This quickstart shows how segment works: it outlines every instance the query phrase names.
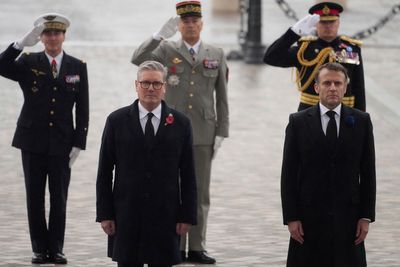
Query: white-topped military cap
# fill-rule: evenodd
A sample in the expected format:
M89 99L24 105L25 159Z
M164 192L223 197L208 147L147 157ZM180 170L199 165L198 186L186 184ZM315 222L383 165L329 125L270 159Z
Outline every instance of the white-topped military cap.
M40 16L35 20L34 25L35 26L42 24L44 25L44 29L43 31L49 30L64 31L69 27L70 23L69 19L65 16L57 13L47 13Z

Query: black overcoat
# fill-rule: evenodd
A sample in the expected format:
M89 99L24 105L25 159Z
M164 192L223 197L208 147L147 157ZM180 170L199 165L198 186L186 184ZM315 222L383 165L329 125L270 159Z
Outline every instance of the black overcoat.
M50 63L44 52L32 53L24 53L17 59L21 52L10 45L0 56L0 75L18 82L24 95L24 102L18 119L17 126L12 143L13 146L26 151L43 154L56 155L69 155L72 146L85 150L89 119L89 100L87 70L86 63L69 55L64 52L58 78L53 79ZM73 120L73 110L75 104L75 124Z
M107 120L102 139L97 180L97 221L110 220L116 220L116 234L109 241L109 248L108 255L116 262L131 262L157 264L175 264L180 262L179 243L179 237L176 233L176 223L181 222L191 224L196 224L197 216L197 195L193 161L192 140L192 132L189 119L182 114L170 108L163 101L161 120L156 136L155 144L152 149L146 146L144 134L140 124L138 110L138 100L131 105L120 109L110 114ZM173 117L173 123L167 123L167 117Z
M305 240L303 246L293 239L290 240L287 267L318 267L322 266L347 267L357 267L366 266L364 242L357 246L354 245L357 220L361 218L368 218L373 222L375 217L376 182L375 171L375 159L373 131L369 114L342 105L338 141L335 151L329 149L322 129L319 104L308 109L290 115L289 122L286 131L281 180L281 190L284 224L293 221L300 220L303 225Z

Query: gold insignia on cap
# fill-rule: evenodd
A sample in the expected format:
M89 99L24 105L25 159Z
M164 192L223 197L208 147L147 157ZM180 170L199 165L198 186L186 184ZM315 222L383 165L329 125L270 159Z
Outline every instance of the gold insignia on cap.
M326 4L322 10L322 12L325 16L326 15L330 14L330 9Z
M175 57L172 61L172 63L177 64L181 63L183 61L181 60L180 59L176 57L176 59Z

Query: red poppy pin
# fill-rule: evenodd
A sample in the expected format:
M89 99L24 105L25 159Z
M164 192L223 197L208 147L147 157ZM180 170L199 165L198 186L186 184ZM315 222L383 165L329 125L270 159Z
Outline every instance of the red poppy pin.
M168 113L170 114L166 117L166 121L164 125L167 126L165 125L170 125L174 122L174 118L172 113Z

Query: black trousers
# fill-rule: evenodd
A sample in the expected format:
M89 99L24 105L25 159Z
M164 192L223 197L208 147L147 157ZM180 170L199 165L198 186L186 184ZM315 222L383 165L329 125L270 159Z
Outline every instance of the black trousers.
M141 263L142 264L134 263L122 263L118 262L118 267L142 267L145 265ZM155 265L149 264L148 267L171 267L171 265Z
M55 253L62 252L63 248L64 240L68 188L70 181L69 155L53 156L42 154L38 154L26 151L22 151L22 160L25 179L26 194L28 218L31 242L33 252L40 253L47 253L45 252ZM50 205L48 226L47 228L45 213L45 193L47 178L48 178L50 198Z

